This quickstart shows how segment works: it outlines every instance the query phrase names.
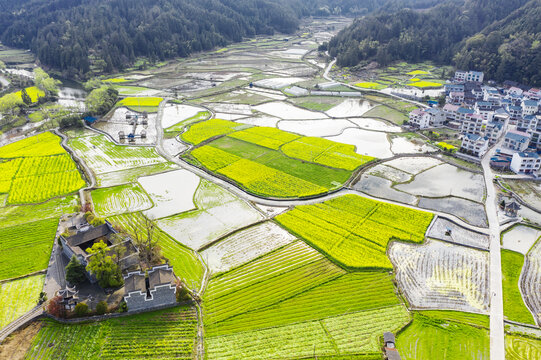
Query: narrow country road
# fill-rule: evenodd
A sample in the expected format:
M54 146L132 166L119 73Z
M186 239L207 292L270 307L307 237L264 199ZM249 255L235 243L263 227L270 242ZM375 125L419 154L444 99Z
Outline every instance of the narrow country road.
M501 262L500 227L497 212L497 202L496 193L493 181L494 175L490 166L490 160L496 148L500 146L503 141L503 137L487 152L482 160L482 164L487 194L485 205L489 225L490 247L490 266L489 270L490 282L490 360L505 360L505 346L502 281Z

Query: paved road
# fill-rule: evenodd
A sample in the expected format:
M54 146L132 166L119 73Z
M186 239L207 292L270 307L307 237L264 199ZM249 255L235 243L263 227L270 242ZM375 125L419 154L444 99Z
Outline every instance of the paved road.
M493 181L494 175L490 167L490 159L495 151L502 143L504 139L500 139L500 141L492 148L487 153L482 160L482 164L484 175L487 193L485 204L489 224L490 248L490 294L491 298L490 313L490 360L505 360L505 346L503 310L503 295L502 284L501 261L500 228L497 213L497 202L496 193Z
M41 305L39 305L34 308L25 314L21 316L12 322L2 329L0 331L0 344L12 333L22 326L28 323L43 314L43 310Z

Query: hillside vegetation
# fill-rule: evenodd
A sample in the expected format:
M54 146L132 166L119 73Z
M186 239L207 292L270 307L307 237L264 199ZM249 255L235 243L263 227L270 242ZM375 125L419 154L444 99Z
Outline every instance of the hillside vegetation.
M535 85L541 84L541 48L539 44L541 39L539 22L541 1L537 0L497 0L493 1L475 0L466 0L462 1L448 0L427 11L418 11L411 9L403 9L392 12L379 13L356 21L333 38L329 44L330 55L337 57L337 63L341 66L351 66L376 61L383 66L397 60L403 60L414 63L429 60L445 64L451 63L460 68L484 71L489 78L500 81L507 79L518 80Z

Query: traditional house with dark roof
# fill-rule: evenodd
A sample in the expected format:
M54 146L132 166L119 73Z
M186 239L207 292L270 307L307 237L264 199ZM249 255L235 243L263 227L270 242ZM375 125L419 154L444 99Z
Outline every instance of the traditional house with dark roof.
M92 247L96 242L102 241L108 245L108 253L115 254L117 248L124 248L117 253L121 253L122 257L119 261L120 267L123 272L138 263L139 252L129 237L120 242L115 244L111 240L111 235L117 233L109 222L106 221L103 225L95 226L87 225L80 228L76 234L68 237L60 236L60 241L62 245L62 252L69 260L75 255L82 265L86 267L92 254L88 254L88 249ZM98 281L96 277L86 271L86 276L92 284Z
M162 306L171 305L176 303L176 278L172 269L169 265L165 264L154 267L148 271L148 277L141 271L127 273L129 274L124 277L125 287L125 294L124 299L128 307L128 311L136 311L155 308Z

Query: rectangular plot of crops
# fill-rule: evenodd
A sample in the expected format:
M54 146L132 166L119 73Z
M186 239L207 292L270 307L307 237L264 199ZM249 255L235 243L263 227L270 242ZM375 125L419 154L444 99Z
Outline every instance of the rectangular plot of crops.
M288 212L277 216L276 220L293 233L303 238L306 242L330 256L343 265L352 268L378 268L391 269L392 265L386 254L386 249L389 242L393 240L399 240L418 243L423 241L426 230L433 218L432 214L394 205L382 203L353 195L346 195L320 204L303 206L299 206Z

